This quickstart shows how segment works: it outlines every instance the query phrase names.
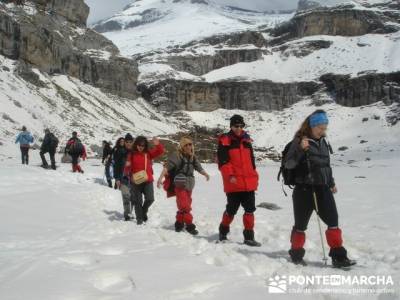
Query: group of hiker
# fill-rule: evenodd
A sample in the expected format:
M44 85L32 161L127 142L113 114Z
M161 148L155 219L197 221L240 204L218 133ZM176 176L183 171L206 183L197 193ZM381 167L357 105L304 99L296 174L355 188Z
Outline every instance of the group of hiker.
M45 134L41 145L39 154L41 158L42 163L41 167L47 169L52 168L50 169L56 170L55 155L59 144L59 140L47 127L44 131ZM71 159L72 167L72 172L77 172L84 173L79 163L79 158L86 159L86 151L85 147L82 143L78 136L77 132L74 131L71 138L67 142L64 152L65 155L69 155ZM34 143L34 138L31 133L27 130L26 126L22 126L21 132L17 136L15 143L20 145L21 156L22 164L29 165L29 150L33 147L30 145ZM48 153L50 157L50 162L51 163L50 167L44 155Z
M349 259L346 250L343 246L342 232L338 223L338 214L334 197L337 189L332 173L330 158L333 150L325 137L329 121L325 111L317 110L306 118L292 140L282 152L282 161L278 178L282 174L284 183L293 187L294 224L290 236L291 247L288 251L293 263L304 265L305 245L305 234L311 215L314 210L327 226L325 236L330 249L329 253L334 267L347 267L356 263ZM255 192L258 188L259 180L251 137L245 130L246 123L241 115L233 115L230 119L230 130L218 137L217 162L222 178L227 203L218 228L220 242L225 242L228 238L231 224L241 205L244 211L242 218L244 243L249 246L258 246L262 245L255 239ZM153 160L162 156L166 149L156 136L150 142L145 136L134 137L129 133L122 137L118 138L113 148L108 141L103 141L103 154L102 161L105 166L105 173L108 186L121 190L125 222L135 219L139 226L149 219L148 211L154 201L154 185ZM156 183L157 187L165 190L167 197L175 197L177 209L175 220L175 231L180 232L184 230L193 235L199 234L192 213L192 197L195 184L195 171L204 176L208 182L210 177L196 156L193 140L186 136L181 138L176 150L170 153L163 165L162 172ZM68 143L65 151L72 156L73 171L83 172L78 161L79 157L85 158L87 154L75 131ZM27 163L27 151L22 147L34 141L23 131L16 140L21 142L22 162L25 154ZM41 153L48 149L42 146ZM115 179L114 187L111 179Z
M304 121L294 138L285 148L283 152L281 171L285 184L294 187L293 192L294 224L290 237L291 247L288 253L295 264L305 264L303 258L305 254L305 231L314 209L327 227L325 234L327 242L330 247L329 256L331 256L333 265L337 267L347 267L356 263L347 257L347 251L343 246L342 233L338 223L338 215L333 194L337 192L330 162L331 148L325 137L329 121L326 112L318 109ZM261 246L255 238L254 230L255 224L255 192L258 188L259 180L251 138L244 129L246 125L242 116L236 114L230 118L230 130L218 137L217 163L222 176L224 192L226 193L227 203L219 225L219 241L223 242L227 240L231 225L240 206L245 210L242 218L244 244L251 246ZM137 224L142 224L148 220L148 211L154 200L153 174L152 161L164 153L164 148L158 138L153 138L151 149L147 139L141 135L134 140L130 133L123 138L119 138L113 148L105 140L103 144L104 150L103 161L105 165L108 184L112 187L110 167L112 164L115 181L114 188L119 188L122 194L125 220L129 221L133 218L132 211L134 210ZM198 234L192 212L192 194L195 184L195 171L204 176L208 181L210 177L196 156L193 141L188 137L182 137L176 150L169 154L157 183L158 188L163 187L168 197L176 197L177 210L175 224L175 231L180 232L184 230L193 235Z

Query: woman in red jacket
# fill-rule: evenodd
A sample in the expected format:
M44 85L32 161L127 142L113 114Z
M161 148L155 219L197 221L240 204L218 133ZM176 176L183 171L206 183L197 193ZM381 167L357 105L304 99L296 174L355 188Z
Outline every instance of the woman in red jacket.
M137 224L139 225L148 220L148 215L147 217L148 210L154 201L154 197L152 160L160 156L164 153L164 148L157 137L152 140L154 147L150 150L147 138L143 136L138 136L135 140L133 147L133 152L129 155L127 164L126 165L127 170L124 173L129 175L131 179L131 192L136 216ZM145 199L143 203L143 194Z
M223 241L227 240L227 234L229 233L230 225L240 206L244 208L243 222L244 226L244 243L250 246L260 246L261 244L256 241L254 237L254 213L256 209L255 204L255 192L258 186L258 174L256 170L252 141L248 133L243 130L245 124L242 116L238 115L234 115L230 120L230 124L231 130L227 133L220 136L217 153L219 169L222 175L225 192L227 196L227 202L226 209L223 215L222 221L219 227L219 240Z

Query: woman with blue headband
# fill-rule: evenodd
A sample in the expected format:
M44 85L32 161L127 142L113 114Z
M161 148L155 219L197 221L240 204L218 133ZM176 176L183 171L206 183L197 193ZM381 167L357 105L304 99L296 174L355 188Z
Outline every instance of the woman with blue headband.
M347 251L343 246L342 233L338 223L338 214L333 194L337 193L337 188L332 173L330 161L330 155L333 151L325 138L329 121L326 112L322 110L318 110L308 116L296 133L284 160L284 167L289 170L293 171L294 183L293 197L294 217L294 224L291 235L291 248L289 251L292 261L296 264L305 264L303 259L305 252L304 248L305 240L305 231L314 209L327 227L325 234L327 242L330 247L329 255L332 259L332 263L334 267L347 267L355 264L355 261L349 260L347 256ZM325 257L325 251L323 247Z

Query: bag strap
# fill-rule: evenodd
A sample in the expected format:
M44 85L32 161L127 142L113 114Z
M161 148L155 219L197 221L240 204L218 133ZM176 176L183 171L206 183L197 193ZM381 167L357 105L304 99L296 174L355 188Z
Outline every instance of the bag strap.
M184 169L185 164L184 157L179 154L179 156L181 160L181 162L179 168L176 168L175 173L177 174L182 170Z
M280 180L280 176L282 172L282 166L281 166L277 175L277 179L278 183Z
M147 153L145 153L145 170L147 174Z

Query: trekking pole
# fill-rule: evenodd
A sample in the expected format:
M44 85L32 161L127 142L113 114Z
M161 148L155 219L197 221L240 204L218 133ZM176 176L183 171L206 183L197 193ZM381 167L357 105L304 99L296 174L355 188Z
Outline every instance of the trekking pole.
M314 186L314 179L312 175L311 168L311 164L308 151L306 151L306 157L307 165L309 173L308 175L310 180L311 184L312 191L315 208L317 215L317 219L320 236L321 245L322 247L323 257L322 261L323 260L326 267L327 263L327 260L324 243L321 226L318 207L316 194Z

